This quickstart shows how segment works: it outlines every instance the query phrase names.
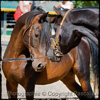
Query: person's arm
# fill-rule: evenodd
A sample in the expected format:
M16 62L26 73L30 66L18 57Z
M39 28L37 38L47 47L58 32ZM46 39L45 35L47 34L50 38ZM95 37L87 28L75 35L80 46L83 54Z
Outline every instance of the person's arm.
M75 8L74 7L73 2L71 5L71 9Z
M22 12L23 14L24 12L23 5L23 1L19 1L19 6Z
M29 11L31 11L32 5L32 3L29 3Z
M60 8L61 6L61 4L60 4L56 6L56 8Z

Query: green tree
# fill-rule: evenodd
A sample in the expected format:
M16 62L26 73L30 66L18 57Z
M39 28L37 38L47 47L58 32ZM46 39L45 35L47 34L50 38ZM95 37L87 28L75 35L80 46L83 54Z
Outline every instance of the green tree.
M79 1L75 1L74 4L75 9L76 8L89 7L99 7L99 1L94 0L96 1L85 1L81 0Z

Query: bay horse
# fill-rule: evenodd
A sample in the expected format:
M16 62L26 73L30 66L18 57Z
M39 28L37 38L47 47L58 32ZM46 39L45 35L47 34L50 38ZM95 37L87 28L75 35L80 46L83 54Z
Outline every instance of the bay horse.
M47 17L47 13L42 9L39 7L35 7L33 10L27 13L26 13L20 17L16 23L12 32L11 37L3 57L5 59L12 58L14 59L19 58L23 56L22 54L26 54L26 57L28 57L28 52L26 51L29 51L30 56L39 57L43 56L42 57L46 56L46 54L49 44L50 44L48 39L49 37L48 35L50 32L50 27L46 17ZM28 76L30 68L30 66L28 70L25 63L23 65L22 62L23 61L17 61L19 62L13 61L15 62L11 62L7 61L9 62L4 62L2 63L2 67L4 74L7 79L6 83L7 87L8 95L11 97L9 98L13 97L13 94L10 94L15 91L16 91L18 85L17 82L20 83L22 82L24 78L28 81L24 84L24 85L28 82L26 89L26 93L28 90L28 92L30 91L28 87L30 87L30 77L25 77ZM46 65L45 61L46 59L44 58L40 58L42 59L35 59L33 63L33 61L29 61L27 62L32 62L27 65L29 66L31 64L32 67L34 64L34 70L37 65L40 70L41 70L42 66L44 68ZM45 36L41 35L43 36L40 36L42 32L43 32ZM31 32L30 28L35 30L32 30L32 34L30 34ZM34 76L33 80L33 82L36 77L37 76ZM34 72L31 67L32 73L34 74ZM20 63L21 65L22 63L21 67L19 68ZM45 32L48 33L48 34L45 34ZM23 71L23 73L20 72ZM38 45L41 44L40 46ZM26 70L27 68L27 71L24 70ZM41 37L41 39L39 38ZM16 97L15 95L14 97ZM27 33L29 34L26 34ZM39 41L40 40L42 41Z
M2 62L2 67L4 74L6 78L6 85L9 98L12 98L17 99L17 90L18 84L22 85L26 92L26 98L28 99L32 99L34 95L35 84L41 84L39 85L49 84L57 81L60 80L74 93L81 99L82 98L94 98L94 94L91 87L90 82L90 73L89 69L90 59L90 49L88 43L83 38L82 40L78 46L62 57L60 62L53 62L47 58L44 58L44 56L46 56L51 43L50 40L50 28L49 23L47 19L47 13L40 13L35 13L35 15L34 16L34 11L32 11L25 14L19 18L15 26L11 36L10 41L8 45L3 58L5 59L8 58L25 58L30 57L30 53L34 57L39 57L43 56L43 58L38 59L34 59L33 61L20 61L6 62ZM78 78L81 85L81 86L77 83L75 79L76 74ZM21 23L23 18L25 22Z

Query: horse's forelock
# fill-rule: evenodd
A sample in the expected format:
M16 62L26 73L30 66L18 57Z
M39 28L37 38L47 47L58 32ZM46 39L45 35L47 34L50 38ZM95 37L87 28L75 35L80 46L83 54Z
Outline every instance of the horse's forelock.
M27 26L29 26L32 21L33 18L37 15L39 14L36 13L31 15L26 19L25 24Z
M32 10L30 12L34 13L28 17L25 22L25 25L28 26L31 22L32 19L37 15L45 13L45 11L40 7L34 7L34 9L30 9Z
M41 46L47 45L46 46L47 50L48 49L50 45L50 23L46 21L44 22L43 22L42 26L41 35L40 42Z
M46 19L42 24L41 22L42 26L41 33L40 41L40 45L43 46L45 44L47 48L50 46L50 35L49 37L50 33L49 35L50 31L50 24ZM35 12L26 19L25 24L26 27L29 27L32 23L34 19L37 15L42 14L45 12L39 8L37 9L41 11Z

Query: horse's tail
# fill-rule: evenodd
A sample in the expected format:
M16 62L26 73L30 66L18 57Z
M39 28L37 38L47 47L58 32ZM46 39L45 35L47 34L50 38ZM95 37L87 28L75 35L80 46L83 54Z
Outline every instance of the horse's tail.
M93 86L96 86L97 84L98 88L99 91L99 49L90 39L85 37L85 38L88 42L90 46L91 55L92 65L91 63L92 67L93 73L95 80L94 78L95 82L96 83L98 83ZM95 88L96 87L94 87L94 91L96 91Z

